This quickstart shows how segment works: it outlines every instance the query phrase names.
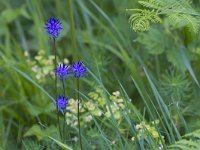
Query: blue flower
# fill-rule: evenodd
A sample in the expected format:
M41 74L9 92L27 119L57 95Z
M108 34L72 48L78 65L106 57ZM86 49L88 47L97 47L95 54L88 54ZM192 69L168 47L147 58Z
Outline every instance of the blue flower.
M58 108L58 110L62 112L66 110L66 107L68 103L69 98L65 98L64 96L58 96L56 100L55 104Z
M50 37L54 38L54 39L58 37L60 33L60 30L64 30L63 29L61 26L62 22L59 21L59 20L55 18L51 18L46 22L45 26L46 24L45 28L47 32L50 36Z
M75 62L72 62L72 66L71 67L72 73L73 73L75 78L77 78L77 79L82 77L86 75L87 69L88 68L84 66L83 63L84 62L78 61L77 65Z
M60 78L60 80L62 80L68 77L66 76L69 74L70 74L69 66L64 64L65 63L61 64L58 66L59 67L54 69L55 73L56 76Z

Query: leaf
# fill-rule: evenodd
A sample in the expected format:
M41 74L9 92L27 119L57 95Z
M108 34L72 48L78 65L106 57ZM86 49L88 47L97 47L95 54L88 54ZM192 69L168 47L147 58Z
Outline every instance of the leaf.
M159 3L157 3L154 1L138 1L139 4L145 7L155 9L159 9L160 7L159 8Z
M18 16L23 16L28 19L29 19L31 18L29 14L27 12L24 6L22 6L22 7L14 9L9 8L5 10L1 13L1 17L0 15L1 21L3 21L5 23L10 23L15 20Z
M199 29L199 25L200 26L198 21L197 18L194 17L194 16L187 14L178 14L174 13L172 14L171 14L168 16L169 22L174 28L178 28L187 27L189 31L196 33L197 33Z
M65 144L64 144L61 142L49 136L49 138L56 142L59 146L66 150L74 150L68 146Z
M163 32L162 32L157 29L152 29L154 28L150 29L147 33L144 33L140 34L137 40L139 42L144 45L144 46L148 51L151 54L157 55L163 53L165 50L166 44L169 44L166 42L167 40Z
M38 140L40 140L44 138L44 135L42 129L37 125L33 125L24 135L24 137L32 136L36 136Z
M179 49L184 63L191 76L198 86L200 87L199 83L192 68L189 61L186 56L184 50L181 48Z
M152 11L144 9L145 10L139 9L134 9L132 10L136 12L137 13L132 14L129 19L129 23L131 24L132 29L136 32L141 32L149 30L150 26L150 24L151 22L156 23L161 22L161 20L158 14L153 9Z
M42 87L28 76L28 75L21 71L19 69L12 65L9 65L10 67L16 71L21 75L32 83L37 87L45 94L49 97L52 102L55 103L55 101L53 97L45 90L42 88L44 87Z
M199 24L199 18L200 14L192 7L190 1L188 0L179 1L173 0L164 1L158 0L148 0L144 1L139 1L138 3L143 6L147 8L145 9L129 9L127 10L134 11L136 12L130 16L129 21L133 30L137 31L135 32L145 31L150 29L150 23L152 22L156 23L161 22L160 16L161 17L162 15L162 19L166 18L169 19L169 23L174 27L176 28L185 27L185 26L191 31L195 33L197 33L199 29L200 25Z
M24 135L24 137L35 136L36 136L39 141L45 138L46 137L51 136L56 133L57 133L57 128L55 126L51 126L45 129L43 129L38 125L33 125Z
M179 70L183 72L187 69L186 68L184 64L184 62L180 55L180 52L176 49L168 49L167 51L166 49L167 57L168 61L172 63L174 67L175 67Z
M55 107L52 103L47 104L39 105L34 104L28 101L25 101L24 103L26 106L26 108L30 115L36 117L41 114L43 113L47 113L52 111L56 108Z
M184 135L182 139L173 144L169 146L168 145L168 149L172 149L173 150L179 148L182 150L194 150L199 149L200 145L200 132L199 132L200 130L195 130L197 131L194 131L188 134Z
M1 16L3 19L5 23L9 23L16 19L20 14L20 9L7 9L3 11L1 15Z

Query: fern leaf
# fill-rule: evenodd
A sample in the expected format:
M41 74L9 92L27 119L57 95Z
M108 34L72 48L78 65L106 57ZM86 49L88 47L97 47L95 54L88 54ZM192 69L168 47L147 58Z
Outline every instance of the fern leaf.
M130 16L129 21L129 22L131 25L132 29L136 31L137 32L149 30L150 24L150 22L157 23L157 22L161 22L161 20L155 11L143 10L137 9L139 10L135 10L138 12Z
M184 136L183 135L183 139L180 140L175 143L175 144L168 146L168 149L174 149L172 150L176 149L187 150L191 149L189 150L194 150L199 149L200 145L200 130L196 130L198 131L195 131Z
M154 0L154 4L152 1L139 1L138 3L145 7L155 9L160 9L161 8L157 2L156 4Z
M185 71L186 69L187 68L183 65L181 65L185 63L183 61L180 57L180 53L177 49L173 48L175 49L171 48L173 49L168 49L166 52L167 56L167 60L172 63L173 66L177 68L177 69L181 71Z
M192 30L195 32L193 33L197 33L199 28L198 20L194 17L190 15L184 14L183 13L183 17L186 21L187 19L188 24L187 27Z
M162 17L169 18L170 23L176 28L186 27L191 31L195 33L197 33L199 29L199 18L200 14L191 6L191 0L166 0L168 1L162 0L142 0L138 2L138 3L143 6L147 8L148 9L131 9L135 11L136 11L136 15L130 16L129 21L131 24L132 29L136 31L136 32L149 30L151 22L156 23L162 22L161 21L160 17L162 14Z
M166 42L167 40L164 34L158 30L154 28L151 28L148 32L140 34L138 38L137 37L137 41L143 45L144 45L144 47L148 52L149 54L158 55L164 52L164 51L166 47Z
M197 19L194 17L190 15L186 14L171 14L168 16L169 22L173 27L177 28L186 27L192 32L197 33L199 29L199 25L200 26Z

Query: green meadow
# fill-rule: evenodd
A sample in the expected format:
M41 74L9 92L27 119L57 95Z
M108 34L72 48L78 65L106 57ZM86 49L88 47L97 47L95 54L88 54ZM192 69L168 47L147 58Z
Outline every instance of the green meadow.
M200 149L200 37L200 1L196 0L65 0L0 0L0 150L196 150ZM55 77L55 70L56 66L63 63L70 66L80 60L87 69L86 75L78 79L71 74L67 75L66 80ZM60 20L62 28L58 37L53 38L46 31L45 26L51 16ZM57 104L57 97L64 94L69 99L63 111L59 111Z

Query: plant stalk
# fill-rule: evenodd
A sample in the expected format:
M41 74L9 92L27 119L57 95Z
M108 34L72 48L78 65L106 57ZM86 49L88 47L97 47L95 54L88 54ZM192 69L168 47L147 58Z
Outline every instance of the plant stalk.
M65 141L66 133L65 135L66 122L66 111L64 111L63 114L63 122L64 120L63 125L63 141L65 145ZM64 80L62 80L63 90L64 96L65 98L65 87Z
M54 68L56 68L57 64L57 53L56 49L55 38L53 38L53 43L54 57ZM57 108L57 118L59 130L61 140L62 138L61 128L60 125L59 112L58 105ZM56 96L57 98L57 82L56 71L55 74L55 83L54 87L55 85L55 90Z
M80 146L81 150L82 150L82 140L81 133L80 120L80 107L79 109L80 105L80 99L79 95L80 97L79 92L79 79L77 79L77 88L78 92L77 96L78 100L78 124L79 134L79 138Z
M78 60L78 54L79 56L77 49L76 33L75 24L73 10L74 12L73 7L73 0L68 0L69 12L70 22L71 32L70 30L71 36L71 40L74 56L73 54L74 60Z

